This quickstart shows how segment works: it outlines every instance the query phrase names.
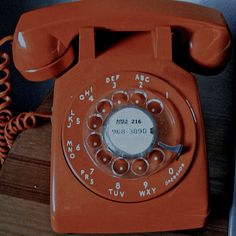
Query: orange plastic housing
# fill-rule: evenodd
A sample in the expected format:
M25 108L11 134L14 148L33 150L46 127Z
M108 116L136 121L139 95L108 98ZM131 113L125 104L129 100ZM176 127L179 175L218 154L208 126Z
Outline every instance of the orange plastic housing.
M75 233L119 233L164 231L204 227L208 214L208 197L207 168L204 130L198 92L194 77L173 61L173 35L177 30L187 44L189 59L201 69L214 69L223 67L230 53L230 36L223 16L217 11L192 4L166 0L133 0L121 1L99 0L83 1L64 4L38 10L24 14L18 23L14 37L13 51L15 65L26 78L36 81L47 79L54 76L61 77L55 81L52 127L51 168L51 221L53 229L58 232ZM125 31L122 37L105 46L101 51L96 44L98 31L106 32L110 35ZM72 42L79 34L79 58L77 58Z

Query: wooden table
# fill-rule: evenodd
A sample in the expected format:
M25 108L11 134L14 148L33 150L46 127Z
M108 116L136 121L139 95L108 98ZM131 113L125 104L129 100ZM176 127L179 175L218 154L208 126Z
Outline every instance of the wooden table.
M10 153L8 159L0 173L0 235L14 235L35 236L39 235L47 236L56 234L52 232L50 225L49 206L50 178L50 148L51 126L49 122L40 127L26 131L19 136L15 143L13 148ZM217 159L215 160L210 160L210 168L211 194L210 198L211 210L209 221L205 229L188 231L160 233L147 234L154 235L179 236L184 235L220 236L227 235L227 227L229 207L229 192L224 190L228 188L225 184L225 166L222 160ZM40 111L51 111L52 96L49 96L40 107ZM208 134L208 142L211 152L211 146L214 147L215 140L211 128L208 123L206 129L210 132L210 140Z

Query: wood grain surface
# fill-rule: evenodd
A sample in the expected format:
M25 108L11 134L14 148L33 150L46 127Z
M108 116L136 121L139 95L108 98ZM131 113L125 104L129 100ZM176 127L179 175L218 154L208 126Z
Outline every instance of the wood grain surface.
M48 122L40 127L26 131L20 135L16 141L7 161L0 173L0 235L8 235L12 236L25 235L42 235L46 236L53 235L57 235L51 230L50 223L49 209L50 175L50 148L51 124ZM132 235L186 236L187 235L202 236L223 236L227 235L227 229L229 205L229 199L227 195L227 191L223 191L225 185L224 180L225 174L225 170L221 168L221 160L217 159L210 162L210 167L211 193L210 197L211 211L208 224L205 229L186 231L158 233L136 234ZM50 95L39 108L40 111L50 111L52 102L52 95ZM215 140L210 140L210 145L214 145ZM213 123L212 127L208 127L208 130L215 128Z

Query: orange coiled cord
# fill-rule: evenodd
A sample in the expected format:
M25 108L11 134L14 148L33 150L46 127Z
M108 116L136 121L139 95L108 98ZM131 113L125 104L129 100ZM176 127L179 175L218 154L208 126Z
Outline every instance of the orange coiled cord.
M51 114L31 112L24 112L13 118L12 112L6 108L12 103L12 101L9 95L11 88L10 82L9 81L10 77L10 73L8 68L10 61L9 55L4 52L0 52L0 169L5 161L7 157L8 153L12 146L14 141L19 133L27 129L34 128L37 124L37 118L49 119L51 118ZM0 47L5 43L13 40L13 36L8 36L0 40Z

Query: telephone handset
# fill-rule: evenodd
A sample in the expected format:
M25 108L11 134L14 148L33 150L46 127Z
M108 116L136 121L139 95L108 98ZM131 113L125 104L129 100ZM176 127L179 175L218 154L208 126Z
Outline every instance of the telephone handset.
M169 35L168 31L173 29L180 30L185 36L189 40L188 44L189 56L195 63L201 66L209 68L219 67L223 65L230 48L228 30L222 15L212 9L207 8L191 4L174 1L154 0L148 0L148 3L141 0L117 1L99 1L91 0L65 4L27 13L19 20L14 37L14 60L17 67L26 78L37 81L47 79L50 77L57 76L68 68L74 60L74 55L71 43L74 38L79 35L81 39L80 46L80 59L93 59L95 56L95 51L93 38L94 32L97 28L101 28L114 31L139 32L149 31L153 33L153 53L157 56L170 57L171 52ZM161 40L165 41L165 50L158 47Z
M191 74L178 65L178 59L185 55L198 68L198 72L223 68L230 54L230 36L224 17L215 10L187 3L167 0L129 0L125 1L101 0L86 0L78 2L68 3L29 12L22 16L15 31L13 45L13 56L15 64L24 77L34 81L45 80L55 76L60 78L55 81L52 127L51 172L51 222L55 231L73 233L108 233L149 232L203 227L208 214L208 193L205 137L198 93L195 80ZM182 41L183 53L173 56L177 44L173 42L175 37L180 37L177 41ZM74 48L79 35L79 54Z

